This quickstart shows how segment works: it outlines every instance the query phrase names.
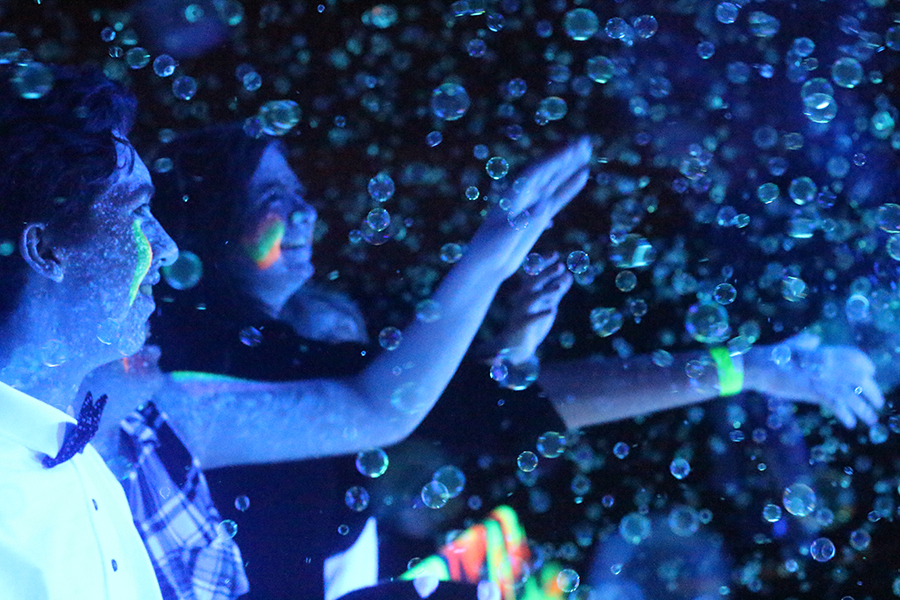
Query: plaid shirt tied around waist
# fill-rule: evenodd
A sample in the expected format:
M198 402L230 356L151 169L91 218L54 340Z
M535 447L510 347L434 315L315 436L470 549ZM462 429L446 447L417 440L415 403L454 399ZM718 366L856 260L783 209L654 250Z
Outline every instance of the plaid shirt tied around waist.
M234 541L220 525L222 519L212 502L206 480L199 466L166 421L166 416L151 402L147 402L121 422L120 453L130 467L121 481L137 527L152 560L164 600L232 600L248 592L249 587L240 552Z

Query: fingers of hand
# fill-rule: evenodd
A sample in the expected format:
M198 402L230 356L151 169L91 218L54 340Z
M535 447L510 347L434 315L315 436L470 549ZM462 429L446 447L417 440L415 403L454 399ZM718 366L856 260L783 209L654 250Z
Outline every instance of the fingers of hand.
M885 401L884 397L876 381L870 377L866 377L860 385L862 395L874 409L879 410L883 408Z

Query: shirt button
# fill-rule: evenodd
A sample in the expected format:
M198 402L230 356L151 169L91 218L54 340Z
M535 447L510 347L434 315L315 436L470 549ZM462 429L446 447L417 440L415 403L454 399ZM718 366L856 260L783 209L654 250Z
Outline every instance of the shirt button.
M112 567L113 571L117 571L118 567L117 562L114 558L111 562Z
M94 499L92 499L93 507L94 505L95 510L98 510L98 505L96 500Z

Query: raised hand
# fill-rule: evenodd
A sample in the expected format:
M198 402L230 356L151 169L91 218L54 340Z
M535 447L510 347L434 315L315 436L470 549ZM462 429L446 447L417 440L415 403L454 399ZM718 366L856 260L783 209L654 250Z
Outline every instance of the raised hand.
M878 412L884 405L884 397L874 378L875 366L866 354L856 347L822 345L819 336L809 333L802 333L781 344L790 350L790 360L779 367L772 358L772 353L777 347L763 347L752 361L746 362L747 368L753 371L760 384L753 387L757 390L778 398L812 403L827 407L847 428L853 428L859 419L871 426L878 420Z
M496 349L506 349L508 359L515 364L521 363L532 356L548 334L556 318L559 302L572 286L573 278L559 258L556 253L544 261L542 272L532 276L524 275L520 280L518 289L511 294L511 308L506 325L495 341Z
M504 280L516 271L541 234L550 224L553 217L582 190L588 179L588 165L593 147L588 139L584 137L557 153L531 167L513 184L511 197L507 199L508 206L495 206L469 245L469 253L488 262L496 275Z

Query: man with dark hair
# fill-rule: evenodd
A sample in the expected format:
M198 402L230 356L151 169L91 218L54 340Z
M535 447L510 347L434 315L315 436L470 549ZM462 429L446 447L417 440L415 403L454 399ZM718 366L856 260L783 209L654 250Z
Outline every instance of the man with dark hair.
M0 241L19 250L0 254L0 561L0 586L4 597L30 600L86 598L158 600L161 595L154 569L134 524L123 490L89 440L98 427L105 396L94 400L88 392L75 421L76 391L89 371L141 349L147 334L147 320L155 307L150 287L159 280L159 268L177 258L176 245L149 211L153 189L148 170L126 138L134 117L135 101L125 90L92 71L30 65L0 68ZM43 69L54 77L51 89L22 90L22 69Z

